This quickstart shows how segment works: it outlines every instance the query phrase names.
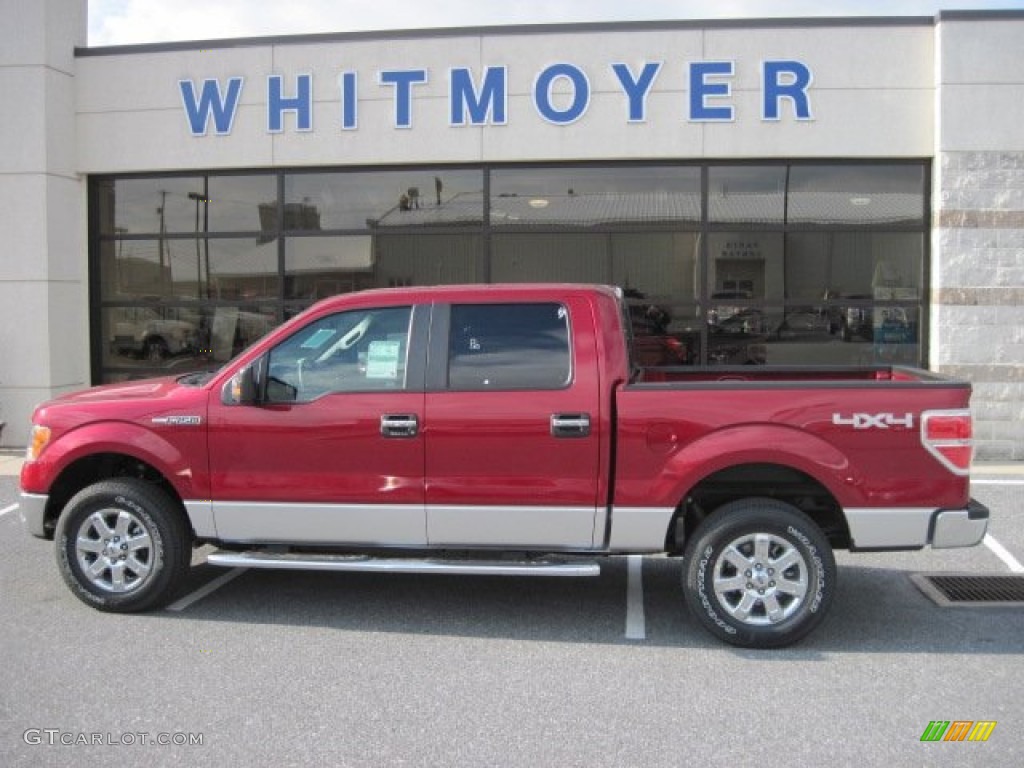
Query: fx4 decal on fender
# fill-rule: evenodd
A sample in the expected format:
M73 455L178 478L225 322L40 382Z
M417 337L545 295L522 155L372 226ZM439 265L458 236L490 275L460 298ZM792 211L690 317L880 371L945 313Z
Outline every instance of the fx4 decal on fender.
M914 425L914 417L913 413L907 413L902 416L897 416L891 413L868 414L864 413L857 413L847 416L835 412L832 417L832 424L839 426L851 426L857 430L862 430L874 428L881 429L888 429L892 427L901 426L911 430Z

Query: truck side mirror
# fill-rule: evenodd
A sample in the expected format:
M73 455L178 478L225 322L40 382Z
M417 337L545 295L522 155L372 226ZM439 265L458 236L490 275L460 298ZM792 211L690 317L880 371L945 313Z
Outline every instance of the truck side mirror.
M222 391L222 402L226 405L255 405L259 402L256 374L256 368L260 365L258 361L240 370L226 383Z

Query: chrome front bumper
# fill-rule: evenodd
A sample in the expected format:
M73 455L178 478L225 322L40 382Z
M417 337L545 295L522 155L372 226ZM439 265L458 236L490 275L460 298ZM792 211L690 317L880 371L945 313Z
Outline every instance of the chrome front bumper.
M935 516L931 543L933 548L950 548L974 546L981 542L986 532L989 519L989 508L971 498L967 509L947 510L939 510Z
M22 524L28 533L39 538L48 538L44 525L46 507L48 500L48 496L25 493L23 492L20 497L19 506L19 513Z

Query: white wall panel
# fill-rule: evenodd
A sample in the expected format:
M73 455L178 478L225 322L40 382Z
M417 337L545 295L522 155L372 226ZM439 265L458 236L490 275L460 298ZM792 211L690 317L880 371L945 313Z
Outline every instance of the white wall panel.
M763 60L796 59L808 64L813 70L813 89L867 89L872 90L929 88L934 85L933 68L934 51L933 28L929 25L891 27L844 25L834 27L806 26L760 29L710 29L705 32L706 43L702 57L712 60L737 60L737 75L733 82L737 90L760 90L761 64Z
M705 127L705 157L793 158L814 157L859 158L930 157L934 150L934 132L932 118L934 95L930 90L916 90L889 90L878 92L863 90L815 90L813 96L813 120L800 122L785 120L775 123L764 123L751 117L739 118L732 124L712 124ZM736 97L738 115L756 115L760 112L759 95L744 91Z
M80 57L77 61L78 114L139 112L154 110L173 110L179 113L182 126L186 127L179 84L181 79L192 79L198 87L204 79L217 78L224 82L231 76L244 76L245 80L240 98L242 104L264 104L266 97L266 75L272 74L272 49L269 45L260 47L109 55Z
M185 117L180 107L173 110L80 114L77 121L79 164L82 173L100 173L186 169L254 168L273 165L272 135L265 131L265 109L254 106L240 106L233 131L230 136L194 137L190 135Z

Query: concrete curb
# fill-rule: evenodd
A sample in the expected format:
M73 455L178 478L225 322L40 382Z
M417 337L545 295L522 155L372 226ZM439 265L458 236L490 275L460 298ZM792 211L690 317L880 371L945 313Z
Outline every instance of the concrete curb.
M0 453L0 476L16 476L20 474L21 467L24 462L24 455L23 451L18 451L17 453L4 451Z

